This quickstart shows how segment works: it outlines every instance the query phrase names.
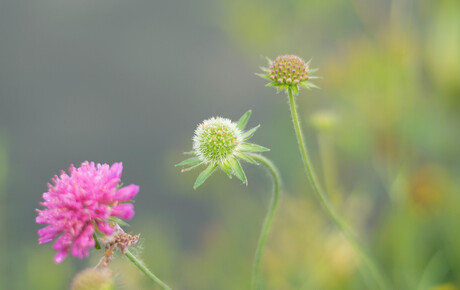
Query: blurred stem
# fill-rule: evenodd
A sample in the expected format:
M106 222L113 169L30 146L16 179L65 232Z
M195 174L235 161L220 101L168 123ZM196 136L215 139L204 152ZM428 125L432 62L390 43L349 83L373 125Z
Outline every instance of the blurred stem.
M380 271L363 246L341 218L335 211L321 188L314 172L312 168L310 159L307 152L306 144L303 137L300 124L293 93L291 89L288 89L288 94L291 113L294 127L301 155L307 175L314 190L315 194L323 208L350 243L359 254L368 267L371 274L377 283L380 289L389 289Z
M262 227L254 260L252 277L251 286L252 289L258 289L259 283L260 262L262 255L273 219L276 209L279 197L280 179L279 173L273 163L268 159L261 155L255 154L251 154L251 156L254 160L258 161L264 165L272 177L273 187L273 193L270 205Z
M326 190L326 193L328 193L331 199L333 204L337 206L341 204L341 197L337 191L337 185L335 157L332 139L330 132L318 131L318 137L319 151L324 177L324 182Z
M171 288L163 282L150 271L141 261L128 250L127 250L125 254L126 257L140 270L152 281L156 284L162 289L169 290L171 290Z

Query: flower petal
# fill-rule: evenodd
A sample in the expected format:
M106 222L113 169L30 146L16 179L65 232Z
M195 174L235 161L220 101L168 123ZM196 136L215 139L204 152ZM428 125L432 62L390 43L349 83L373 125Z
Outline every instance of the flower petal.
M104 221L99 221L101 222L96 222L98 230L103 233L107 235L111 235L114 231L115 229L109 225L110 224Z
M68 253L66 252L68 251L61 250L60 252L59 250L57 254L56 254L54 259L55 263L59 264L60 263L65 259Z
M132 184L121 188L117 191L116 198L117 200L122 201L126 201L130 200L136 196L139 191L139 186Z
M110 215L114 216L119 217L123 219L131 219L134 215L134 208L133 204L129 203L125 204L120 204L112 208L112 214Z

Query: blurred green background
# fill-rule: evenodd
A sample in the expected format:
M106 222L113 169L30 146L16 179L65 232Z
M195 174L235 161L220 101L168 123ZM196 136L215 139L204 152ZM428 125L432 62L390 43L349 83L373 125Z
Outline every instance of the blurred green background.
M273 149L265 155L278 164L283 180L283 195L261 264L265 289L374 289L361 262L318 205L301 164L285 96L263 86L265 82L254 75L266 62L265 58L290 53L312 60L311 66L320 68L319 90L301 91L298 101L305 135L318 174L332 201L377 259L395 289L460 290L460 2L456 0L404 0L398 1L334 0L330 1L204 0L187 1L169 0L147 1L91 0L0 0L0 289L66 289L77 271L96 264L102 253L94 251L89 259L79 260L69 256L61 265L54 264L51 244L38 246L35 210L50 178L61 170L86 160L104 163L124 162L123 182L139 184L142 189L136 199L136 215L127 230L141 235L141 244L136 250L153 271L175 289L248 289L253 255L270 194L269 178L262 169L245 163L249 183L247 187L219 173L195 192L191 189L198 172L183 174L172 165L183 160L182 152L191 150L194 127L205 118L218 115L236 120L248 109L254 110L249 126L262 124L253 142ZM119 258L112 265L118 289L149 289L149 282L129 263ZM335 118L334 128L316 128L311 119L319 115Z

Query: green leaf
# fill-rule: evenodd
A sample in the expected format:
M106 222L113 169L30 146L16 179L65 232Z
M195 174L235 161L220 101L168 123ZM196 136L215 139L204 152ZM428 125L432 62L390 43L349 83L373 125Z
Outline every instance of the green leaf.
M262 146L250 143L242 143L239 148L241 149L238 149L242 152L262 152L269 151L271 150L267 148Z
M256 130L261 126L259 125L257 125L257 126L243 133L242 136L241 135L243 141L250 139L254 134Z
M230 179L232 179L232 176L231 169L228 163L222 163L221 165L220 163L220 168L225 172Z
M95 242L95 249L100 250L101 248L101 246L97 238L96 233L93 233L93 238Z
M202 162L203 161L199 158L197 157L193 157L188 159L187 159L175 165L177 168L177 166L181 166L194 165Z
M312 83L307 81L303 81L299 83L301 85L307 88L308 89L312 88L316 88L319 89L319 87Z
M247 123L248 122L252 112L251 110L248 110L239 120L237 124L237 128L241 130L245 130L244 129Z
M250 163L252 163L256 165L258 165L258 163L249 155L243 152L236 152L235 155L236 156Z
M311 74L312 74L318 71L320 69L316 68L312 68L314 69L309 69L308 73Z
M284 85L280 85L279 87L278 85L277 93L278 93L284 89L285 89L288 87Z
M279 83L275 81L272 82L265 85L266 87L270 87L279 86Z
M192 155L196 153L194 151L190 151L188 152L183 152L184 155Z
M199 163L193 166L186 168L185 168L181 170L182 174L184 172L192 171L191 170L197 167L202 165L204 163L202 162Z
M109 221L115 222L116 223L122 226L129 226L129 224L122 220L116 217L112 216L110 218L109 216Z
M266 57L266 58L269 63L270 66L273 62L270 58Z
M247 179L245 174L238 160L234 158L231 158L228 162L231 169L234 175L239 179L245 184L247 185Z
M256 75L260 77L271 81L272 80L269 75L265 74L255 73Z
M297 96L299 94L299 90L297 85L293 85L295 86L291 86L292 90L294 94L294 96Z
M201 172L197 178L193 187L195 189L202 185L207 179L207 178L211 176L211 175L215 170L217 166L217 164L210 164L205 170Z
M259 67L262 71L268 73L269 69L265 67Z

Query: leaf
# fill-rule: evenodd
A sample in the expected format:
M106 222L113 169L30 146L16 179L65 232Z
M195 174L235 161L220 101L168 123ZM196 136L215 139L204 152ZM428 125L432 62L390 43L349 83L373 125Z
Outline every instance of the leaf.
M181 171L182 173L190 171L195 168L202 165L204 163L202 162L201 162L197 164L187 168L182 169Z
M192 155L196 153L194 151L190 151L188 152L183 152L184 155Z
M238 160L234 158L231 158L228 162L231 169L234 175L239 179L245 184L247 185L247 179L245 174Z
M250 139L254 134L256 130L261 126L259 125L257 125L257 126L243 133L242 136L241 135L243 141Z
M93 233L93 238L95 242L95 249L100 250L101 248L101 246L97 238L96 233Z
M294 94L294 96L297 96L299 94L299 90L297 85L293 85L295 86L291 86L292 90L292 91Z
M270 87L279 86L279 83L275 81L272 82L265 85L266 87Z
M109 221L115 222L116 223L122 226L129 226L129 224L125 222L125 221L113 216L111 216L110 218L109 216Z
M195 189L202 185L207 179L215 170L217 166L217 164L210 164L205 170L201 172L199 176L197 178L193 187Z
M236 156L250 163L252 163L256 165L258 165L258 163L249 155L243 152L236 152L235 155Z
M315 88L319 89L319 87L312 83L307 81L303 81L299 83L299 84L308 89Z
M252 112L251 110L248 110L239 120L237 124L237 128L241 130L245 130L244 129L247 123L248 122Z
M259 67L262 71L268 73L269 69L265 67Z
M242 143L239 148L240 151L243 152L262 152L269 151L271 150L267 148L262 146L250 143Z
M272 80L269 75L265 74L256 73L254 74L260 77L271 81Z
M312 74L318 71L320 69L316 68L312 68L314 69L309 69L308 73L311 74Z
M194 157L187 159L175 165L177 168L177 166L181 166L194 165L198 163L200 163L203 161L199 158L197 157Z
M273 64L273 62L270 58L266 57L266 58L269 63L269 65Z
M231 168L230 169L229 164L225 163L221 163L223 164L220 164L220 168L225 172L230 179L232 179Z

